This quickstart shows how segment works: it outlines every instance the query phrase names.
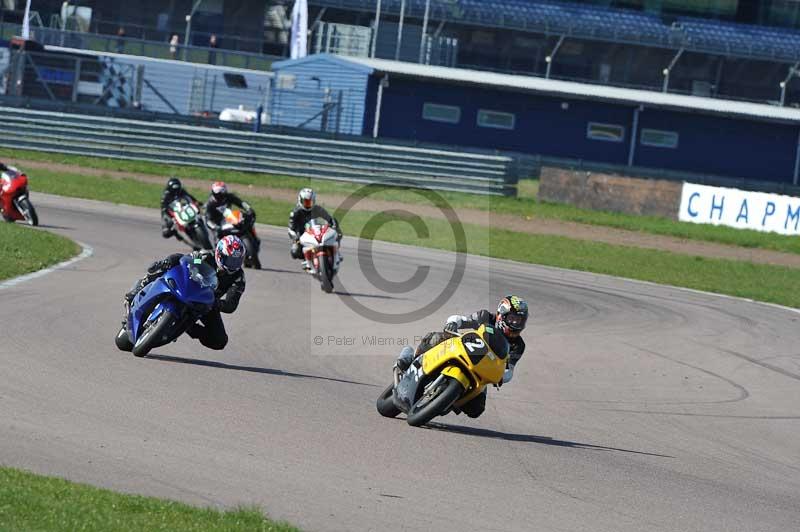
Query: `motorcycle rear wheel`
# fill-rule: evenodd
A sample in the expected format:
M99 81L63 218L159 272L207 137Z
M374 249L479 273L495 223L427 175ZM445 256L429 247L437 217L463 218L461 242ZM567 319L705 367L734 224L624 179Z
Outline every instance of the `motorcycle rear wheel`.
M130 340L127 331L127 329L124 325L118 332L115 338L115 344L119 350L127 352L131 352L133 348L133 345Z
M246 255L245 266L261 271L262 267L258 254L259 254L259 246L257 246L256 241L250 236L244 236Z
M163 342L160 344L159 343L167 329L171 326L174 320L172 312L164 311L150 326L137 341L132 350L133 354L138 357L143 357L147 355L149 351L158 345L163 345Z
M393 418L400 414L401 412L394 404L392 399L394 387L394 385L389 385L389 387L381 393L376 402L376 407L379 414L385 417Z
M425 395L416 402L412 406L407 415L407 423L411 426L418 427L427 423L435 417L442 414L448 410L452 405L462 395L463 389L461 382L446 376L444 382L438 386L434 393L433 397L429 398L421 407L417 406L427 397Z

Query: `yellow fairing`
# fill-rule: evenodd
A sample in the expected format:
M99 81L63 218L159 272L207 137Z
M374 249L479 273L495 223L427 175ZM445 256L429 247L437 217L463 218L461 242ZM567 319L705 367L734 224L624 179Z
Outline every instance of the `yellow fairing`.
M485 340L487 332L485 326L481 326L478 330L465 332L462 336L450 339L435 346L425 353L422 358L422 369L426 375L441 373L457 380L461 383L466 394L457 401L456 405L464 404L481 393L486 385L501 382L506 366L506 360L497 356L488 346Z
M472 384L469 377L465 374L461 368L456 366L449 366L442 370L442 374L450 377L459 381L465 390L468 390Z
M449 339L435 346L423 354L422 364L422 368L425 374L431 374L448 361L454 359L459 359L463 352L463 348L457 338Z

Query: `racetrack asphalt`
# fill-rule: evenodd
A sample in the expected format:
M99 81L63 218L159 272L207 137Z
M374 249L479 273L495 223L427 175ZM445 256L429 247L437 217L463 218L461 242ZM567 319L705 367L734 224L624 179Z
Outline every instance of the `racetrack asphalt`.
M622 531L789 531L800 526L800 313L774 306L603 276L469 256L458 286L447 286L457 259L455 254L376 242L370 254L365 242L346 237L339 294L326 295L290 258L284 229L261 227L263 272L247 271L247 289L238 312L225 318L231 341L223 352L210 351L185 337L142 360L116 350L113 342L122 314L121 297L152 260L188 248L160 237L158 211L36 194L32 198L45 228L90 245L95 255L69 267L0 292L0 463L108 488L214 506L257 504L272 516L317 531L407 530ZM391 364L400 344L441 326L449 314L491 307L507 291L529 299L533 315L525 335L528 348L511 383L490 393L486 413L477 420L451 414L420 430L376 414L375 398L391 380ZM391 325L351 309L355 301L381 313L411 313L411 322ZM401 285L421 266L426 281L412 290ZM433 312L421 310L444 289L447 302Z

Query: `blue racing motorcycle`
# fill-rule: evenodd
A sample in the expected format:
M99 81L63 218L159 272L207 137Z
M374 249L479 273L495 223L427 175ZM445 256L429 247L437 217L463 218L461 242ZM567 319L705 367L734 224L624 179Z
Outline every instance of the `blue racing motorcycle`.
M173 342L201 317L210 311L215 301L215 292L218 282L216 271L202 260L185 256L180 259L180 263L166 272L159 278L146 286L135 296L128 309L127 321L118 334L116 340L117 347L126 351L132 351L135 356L142 357L147 355L152 349Z

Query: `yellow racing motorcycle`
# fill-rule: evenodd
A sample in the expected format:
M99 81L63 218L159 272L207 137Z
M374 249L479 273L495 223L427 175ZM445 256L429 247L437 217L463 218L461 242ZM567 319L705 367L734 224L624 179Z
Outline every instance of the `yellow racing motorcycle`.
M509 353L509 345L504 335L492 326L482 325L479 329L466 331L434 346L418 357L405 372L394 366L394 381L379 397L376 404L378 412L385 417L395 417L402 412L406 414L408 425L421 426L438 416L455 411L482 393L488 384L498 385L502 383Z

